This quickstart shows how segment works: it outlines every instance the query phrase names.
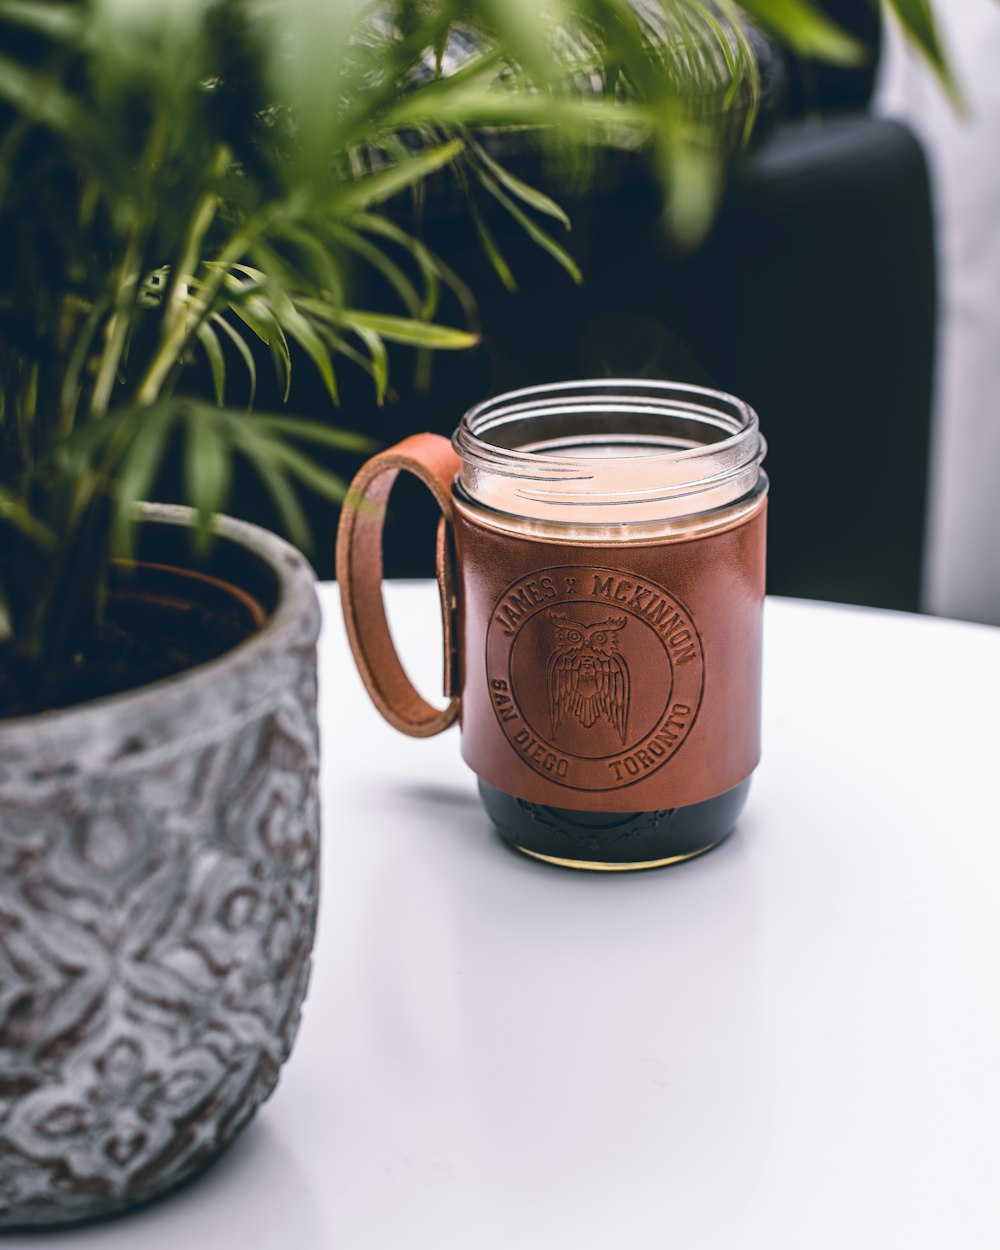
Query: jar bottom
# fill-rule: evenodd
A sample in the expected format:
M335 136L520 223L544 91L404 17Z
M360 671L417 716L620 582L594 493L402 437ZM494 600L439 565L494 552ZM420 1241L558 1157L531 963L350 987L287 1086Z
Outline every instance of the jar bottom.
M750 777L724 793L696 804L658 811L630 813L589 812L550 807L518 799L480 779L478 788L485 808L501 836L515 848L535 858L566 867L602 871L641 870L681 862L712 849L732 831L745 804L751 781Z

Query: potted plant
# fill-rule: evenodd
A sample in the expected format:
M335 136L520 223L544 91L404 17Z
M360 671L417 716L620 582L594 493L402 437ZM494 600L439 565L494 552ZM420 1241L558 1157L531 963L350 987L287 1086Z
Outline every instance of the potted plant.
M380 398L388 388L388 344L455 350L475 342L472 300L459 279L390 213L394 198L444 174L498 200L545 250L572 272L573 263L543 223L562 220L559 206L496 163L482 128L519 126L580 150L648 145L658 163L675 232L692 239L709 218L722 156L754 103L754 58L740 18L728 3L667 5L658 43L624 0L567 0L559 6L408 0L366 5L266 0L0 0L0 1226L73 1220L120 1209L173 1187L225 1146L272 1089L294 1038L307 981L317 898L316 600L308 563L287 541L222 516L237 463L257 476L293 542L308 546L300 488L339 497L343 484L308 455L310 445L366 446L337 426L254 409L258 366L269 356L287 394L293 356L319 371L334 402L342 361L367 371ZM853 47L806 3L785 5L770 27L803 52L850 55ZM354 303L357 270L375 274L397 309ZM188 507L145 504L173 474ZM212 380L213 404L187 382L200 366ZM440 324L447 292L466 324ZM933 29L913 23L933 52ZM242 387L242 408L225 404Z

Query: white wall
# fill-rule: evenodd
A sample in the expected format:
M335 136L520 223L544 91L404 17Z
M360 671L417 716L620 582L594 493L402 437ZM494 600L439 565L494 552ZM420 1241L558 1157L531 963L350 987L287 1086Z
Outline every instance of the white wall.
M1000 624L1000 4L995 0L936 0L934 6L958 77L968 98L968 117L958 116L923 63L904 46L895 29L890 30L876 106L881 112L907 121L924 142L930 159L938 225L939 271L939 335L924 608L933 613Z

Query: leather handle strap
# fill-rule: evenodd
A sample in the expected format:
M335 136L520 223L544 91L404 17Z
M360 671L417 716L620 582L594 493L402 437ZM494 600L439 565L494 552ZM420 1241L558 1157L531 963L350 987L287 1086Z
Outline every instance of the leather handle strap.
M459 702L453 688L454 638L452 626L455 606L448 531L453 518L451 486L462 463L448 440L438 435L424 433L411 436L368 461L354 478L344 504L337 536L336 567L349 643L367 691L384 718L400 731L414 737L430 737L449 727L458 716ZM382 595L383 563L383 528L388 498L400 471L412 473L430 490L442 513L436 544L438 581L441 594L447 706L441 710L426 702L413 686L400 661L390 633Z

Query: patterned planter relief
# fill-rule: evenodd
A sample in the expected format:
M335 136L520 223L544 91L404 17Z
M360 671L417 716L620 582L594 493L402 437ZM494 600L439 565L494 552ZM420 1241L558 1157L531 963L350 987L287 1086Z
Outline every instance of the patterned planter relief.
M294 1039L307 983L317 907L318 817L314 599L292 647L282 649L257 687L241 671L227 672L228 657L181 680L199 680L202 699L214 689L213 715L184 724L167 713L138 748L128 724L107 732L115 757L97 769L70 758L57 767L0 770L0 1226L69 1220L115 1210L176 1186L228 1142L271 1092ZM102 715L114 718L114 700Z

